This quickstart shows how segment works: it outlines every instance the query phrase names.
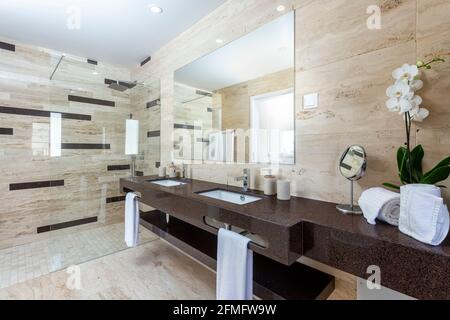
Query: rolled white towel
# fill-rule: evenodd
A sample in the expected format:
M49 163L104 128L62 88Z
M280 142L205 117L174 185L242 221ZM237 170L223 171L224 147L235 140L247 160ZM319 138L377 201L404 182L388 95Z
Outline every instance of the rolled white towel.
M399 225L400 208L400 194L378 187L364 191L359 200L359 204L368 223L374 225L376 224L376 219L384 221L392 225L397 226Z
M400 231L422 242L435 246L440 245L446 238L449 232L450 222L450 218L448 209L444 202L443 198L436 195L441 194L439 188L432 186L409 185L401 187L401 212L399 224Z

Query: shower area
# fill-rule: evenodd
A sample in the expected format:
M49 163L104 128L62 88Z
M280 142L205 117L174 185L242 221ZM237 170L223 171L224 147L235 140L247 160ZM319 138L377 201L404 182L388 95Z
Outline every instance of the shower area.
M52 51L18 44L14 44L11 50L0 50L0 289L43 275L126 249L123 238L124 228L123 224L125 195L119 192L119 179L130 175L132 156L136 160L136 175L151 175L156 173L160 160L160 85L158 79L148 79L144 82L134 82L128 69L116 67L92 60L66 55ZM126 121L131 118L139 121L139 133L138 150L134 155L126 154ZM154 240L155 236L141 229L141 244Z
M201 163L212 158L209 153L211 139L218 133L220 133L221 125L221 114L220 103L216 94L180 83L175 83L174 92L174 106L175 110L174 115L174 159L184 163Z

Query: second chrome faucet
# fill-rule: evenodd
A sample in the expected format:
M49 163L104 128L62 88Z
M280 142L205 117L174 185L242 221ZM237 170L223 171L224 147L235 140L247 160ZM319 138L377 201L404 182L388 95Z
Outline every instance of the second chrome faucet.
M235 181L242 181L243 183L243 191L246 192L247 192L249 188L250 174L250 169L244 169L243 172L243 176L235 178Z

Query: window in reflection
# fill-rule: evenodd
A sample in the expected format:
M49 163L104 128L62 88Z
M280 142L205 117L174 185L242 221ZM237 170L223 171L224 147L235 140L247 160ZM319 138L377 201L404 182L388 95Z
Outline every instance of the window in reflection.
M251 127L252 129L250 141L251 163L288 164L294 164L294 119L292 115L294 114L294 96L293 89L251 97Z

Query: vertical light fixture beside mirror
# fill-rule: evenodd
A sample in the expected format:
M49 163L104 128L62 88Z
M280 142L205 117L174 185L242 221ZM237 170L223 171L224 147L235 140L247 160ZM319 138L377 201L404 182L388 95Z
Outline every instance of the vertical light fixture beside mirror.
M136 176L136 157L139 153L139 120L132 120L132 115L130 115L130 119L126 119L126 129L125 150L125 154L131 156L131 176L134 177Z

